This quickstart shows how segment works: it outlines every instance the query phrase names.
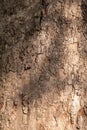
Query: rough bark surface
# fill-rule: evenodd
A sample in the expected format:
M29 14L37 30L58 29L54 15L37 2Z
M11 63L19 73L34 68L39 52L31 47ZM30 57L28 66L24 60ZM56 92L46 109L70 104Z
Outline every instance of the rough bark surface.
M86 0L1 0L0 5L0 130L78 130L87 130L87 4Z

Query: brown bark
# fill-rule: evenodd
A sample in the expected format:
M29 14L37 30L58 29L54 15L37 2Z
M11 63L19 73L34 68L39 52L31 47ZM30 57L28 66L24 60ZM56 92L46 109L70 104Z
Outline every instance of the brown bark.
M0 129L3 130L78 130L87 130L87 73L87 14L87 4L86 0L24 0L5 0L0 3L0 60L0 123Z

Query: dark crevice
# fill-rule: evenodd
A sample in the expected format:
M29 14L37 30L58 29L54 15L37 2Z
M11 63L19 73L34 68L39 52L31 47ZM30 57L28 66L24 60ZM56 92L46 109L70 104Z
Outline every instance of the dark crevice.
M82 0L81 8L82 10L83 21L86 23L87 23L87 4L86 0Z

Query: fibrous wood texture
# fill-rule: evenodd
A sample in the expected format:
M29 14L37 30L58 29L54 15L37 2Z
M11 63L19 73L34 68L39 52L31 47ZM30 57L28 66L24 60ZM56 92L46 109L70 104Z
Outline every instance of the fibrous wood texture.
M1 0L0 5L0 130L78 130L87 130L87 4L86 0Z

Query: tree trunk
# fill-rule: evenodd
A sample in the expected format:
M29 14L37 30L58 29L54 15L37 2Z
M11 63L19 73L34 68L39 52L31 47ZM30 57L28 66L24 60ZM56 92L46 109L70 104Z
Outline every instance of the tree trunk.
M20 0L5 0L0 3L0 67L0 126L0 130L78 130L87 130L87 4L86 0Z

